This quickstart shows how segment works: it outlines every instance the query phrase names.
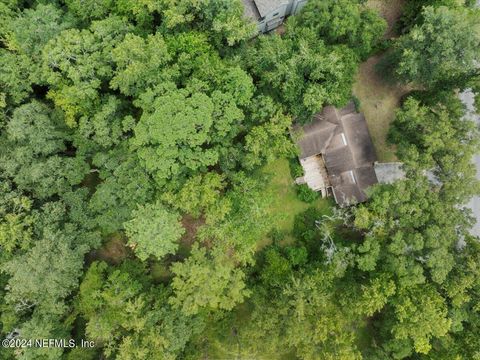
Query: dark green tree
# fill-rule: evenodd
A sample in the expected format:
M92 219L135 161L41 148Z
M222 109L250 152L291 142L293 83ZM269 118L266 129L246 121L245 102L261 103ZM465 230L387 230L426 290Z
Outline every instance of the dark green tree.
M449 88L464 87L470 78L478 75L478 69L477 65L480 58L480 21L479 10L468 9L463 7L449 8L444 6L436 7L424 7L421 15L424 19L422 23L413 27L408 33L400 37L395 43L392 51L386 59L392 64L395 77L402 82L411 83L431 89L442 87Z

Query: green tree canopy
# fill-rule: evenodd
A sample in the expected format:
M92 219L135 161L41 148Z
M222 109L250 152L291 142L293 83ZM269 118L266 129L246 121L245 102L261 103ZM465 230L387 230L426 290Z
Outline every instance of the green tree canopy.
M0 167L6 176L11 177L20 189L33 192L37 198L47 198L55 194L63 193L81 182L89 169L84 157L75 155L74 151L66 147L71 136L63 124L63 118L59 113L40 102L34 101L16 108L6 128L5 137L0 139L3 143L0 152Z
M369 55L375 46L379 43L386 28L386 23L384 19L378 16L377 12L362 5L362 1L356 0L310 0L302 11L299 16L293 17L290 21L299 27L311 28L323 39L330 44L345 44L354 49L360 57L364 58Z
M170 307L167 302L170 291L163 287L153 287L145 273L145 269L138 264L128 262L115 269L109 269L106 263L100 262L94 262L89 268L80 286L79 301L79 309L87 321L86 330L88 338L104 345L104 355L126 360L131 359L175 359L183 350L190 337L202 330L202 323L200 319L188 317Z
M245 279L245 275L241 269L236 268L235 264L225 254L214 252L210 255L208 255L205 248L194 246L189 257L182 263L175 263L172 267L172 271L175 275L172 284L175 296L170 299L170 303L175 307L180 309L185 315L193 315L198 313L204 308L215 310L215 309L232 310L234 306L242 301L250 293L246 288Z
M132 212L132 219L124 224L125 230L129 240L129 244L134 250L137 256L144 261L148 259L152 255L158 259L162 259L166 254L174 254L178 248L178 241L185 231L180 222L180 216L168 209L159 202L151 204L141 205Z
M399 156L406 165L412 168L432 171L441 183L442 191L444 200L460 204L469 200L471 196L480 192L480 185L476 178L476 170L471 161L472 156L479 150L480 138L476 124L472 121L465 118L465 111L459 99L452 93L441 95L439 100L430 98L426 103L422 103L413 97L409 97L397 113L390 132L390 140L397 145L397 152Z
M466 86L466 79L479 74L477 66L480 59L480 18L478 10L467 9L463 7L449 8L444 6L436 7L430 7L423 8L422 16L424 19L423 23L414 26L409 32L398 39L388 59L394 67L394 74L400 81L422 85L431 88L446 86L450 88Z

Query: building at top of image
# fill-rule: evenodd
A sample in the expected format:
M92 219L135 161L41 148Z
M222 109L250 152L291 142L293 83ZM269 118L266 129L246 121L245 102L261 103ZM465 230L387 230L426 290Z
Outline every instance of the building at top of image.
M257 23L259 33L265 33L274 29L281 25L287 16L297 14L309 0L243 0L245 8L245 16L252 19L253 21Z

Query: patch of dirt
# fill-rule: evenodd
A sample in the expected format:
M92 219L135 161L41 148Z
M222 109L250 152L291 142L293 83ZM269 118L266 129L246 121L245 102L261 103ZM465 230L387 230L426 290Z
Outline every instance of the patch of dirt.
M378 72L376 68L378 64L383 58L385 54L379 54L373 56L369 58L364 62L360 65L359 74L359 80L369 87L374 90L377 95L381 95L380 92L384 92L389 93L393 95L397 98L400 98L404 95L411 90L408 86L402 85L384 78L381 73Z
M387 30L384 36L387 39L391 38L396 36L395 29L395 25L402 13L402 9L405 4L406 0L369 0L367 3L367 7L377 10L380 14L387 22Z
M110 264L115 265L120 263L124 260L131 255L131 250L126 244L126 239L124 235L120 233L115 233L108 238L101 248L93 251L88 255L89 262L97 260L104 261Z
M283 22L281 25L277 27L274 31L275 33L281 36L285 34L286 30L285 24Z
M197 232L200 227L205 224L205 220L203 217L195 218L190 215L185 215L181 220L182 225L185 229L185 233L180 240L180 244L185 247L190 248L195 240Z

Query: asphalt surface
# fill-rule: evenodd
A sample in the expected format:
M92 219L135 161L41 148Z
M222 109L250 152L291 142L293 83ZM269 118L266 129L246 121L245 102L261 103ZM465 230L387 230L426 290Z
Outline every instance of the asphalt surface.
M480 127L480 115L474 113L474 95L469 89L460 94L460 98L465 105L466 105L469 112L469 118L474 119ZM472 230L472 235L480 236L480 197L478 196L473 198L472 198L468 205L472 209L477 221ZM477 177L480 181L480 154L477 154L473 159L476 166L477 172Z

